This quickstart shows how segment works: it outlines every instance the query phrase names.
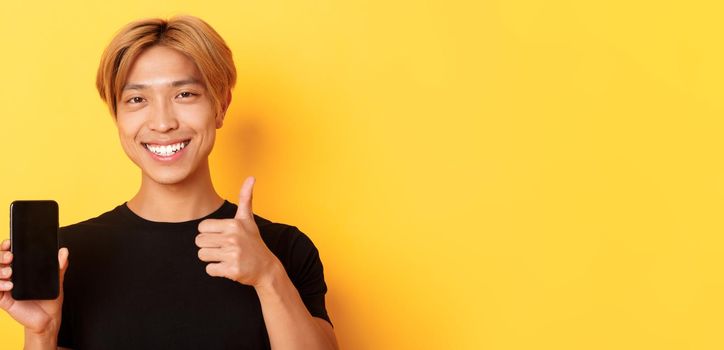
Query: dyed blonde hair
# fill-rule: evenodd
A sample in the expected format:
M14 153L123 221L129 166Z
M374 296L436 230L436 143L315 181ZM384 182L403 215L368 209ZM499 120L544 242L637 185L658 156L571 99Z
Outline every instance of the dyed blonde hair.
M102 55L97 74L96 86L101 97L108 106L115 119L117 112L117 105L132 65L138 55L146 49L157 45L175 49L189 57L196 65L201 73L203 81L218 115L225 112L227 100L236 81L236 72L231 51L219 34L209 25L201 19L191 16L176 16L166 20L158 18L135 21L124 26L114 37Z

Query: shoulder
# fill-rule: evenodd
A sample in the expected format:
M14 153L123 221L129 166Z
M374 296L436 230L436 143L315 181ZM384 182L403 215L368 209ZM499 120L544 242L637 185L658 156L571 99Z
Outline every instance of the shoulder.
M277 255L288 255L294 251L303 250L316 250L312 241L309 237L296 226L287 223L277 222L261 216L255 213L254 220L259 230L260 235L268 247ZM228 218L232 218L238 208L236 204L227 201L228 206L223 216Z
M300 265L311 259L319 259L319 253L311 238L296 226L284 223L274 222L258 215L254 214L255 221L259 229L261 237L267 246L279 259L288 271L293 270Z
M91 232L97 232L117 224L118 222L123 220L123 219L118 209L123 205L119 205L113 209L105 212L95 217L79 222L59 228L58 237L61 244L62 245L71 241L78 237Z
M303 232L296 226L284 223L274 222L258 215L254 213L254 218L263 239L268 246L294 248L314 248L314 244L308 235Z
M323 266L319 251L309 236L293 225L272 222L255 214L255 219L262 238L271 252L279 259L290 279L303 297L313 294L324 293L326 289L323 274Z

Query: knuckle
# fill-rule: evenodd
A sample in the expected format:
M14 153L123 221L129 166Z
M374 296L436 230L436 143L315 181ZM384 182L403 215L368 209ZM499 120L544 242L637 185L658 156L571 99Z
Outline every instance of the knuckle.
M238 266L234 265L229 268L229 273L234 276L239 276L240 274L240 268Z
M10 281L4 280L6 281L0 281L0 290L7 291L13 290L12 289L12 282Z
M237 261L240 261L242 257L242 253L240 249L238 250L234 250L232 253L232 258Z
M238 220L233 220L228 221L228 227L231 229L236 231L237 230L240 228L240 225Z

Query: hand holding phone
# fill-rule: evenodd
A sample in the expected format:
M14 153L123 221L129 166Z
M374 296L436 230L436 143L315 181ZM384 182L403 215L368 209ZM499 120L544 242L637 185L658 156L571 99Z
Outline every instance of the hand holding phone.
M50 200L24 200L12 202L10 206L10 234L11 248L14 258L11 266L13 271L12 280L13 284L12 297L16 300L48 300L57 298L59 291L59 277L57 273L59 266L57 259L58 241L59 211L57 202Z
M50 331L55 336L60 325L63 297L63 284L64 274L67 269L69 252L67 248L57 249L57 237L56 245L53 249L57 265L56 276L58 280L58 290L56 298L48 300L18 300L13 297L15 286L13 282L15 272L12 266L18 257L11 250L11 240L5 240L0 243L0 309L4 310L14 319L24 326L26 330L38 334L46 334Z

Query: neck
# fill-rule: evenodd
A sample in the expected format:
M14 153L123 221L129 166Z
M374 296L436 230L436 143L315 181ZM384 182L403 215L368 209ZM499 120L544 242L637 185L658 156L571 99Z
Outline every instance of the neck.
M221 206L224 200L216 192L212 184L208 162L202 162L198 169L181 182L170 184L164 184L156 182L145 174L142 175L141 187L138 192L127 204L129 209L144 219L161 222L180 222L194 220L205 216L213 212Z

